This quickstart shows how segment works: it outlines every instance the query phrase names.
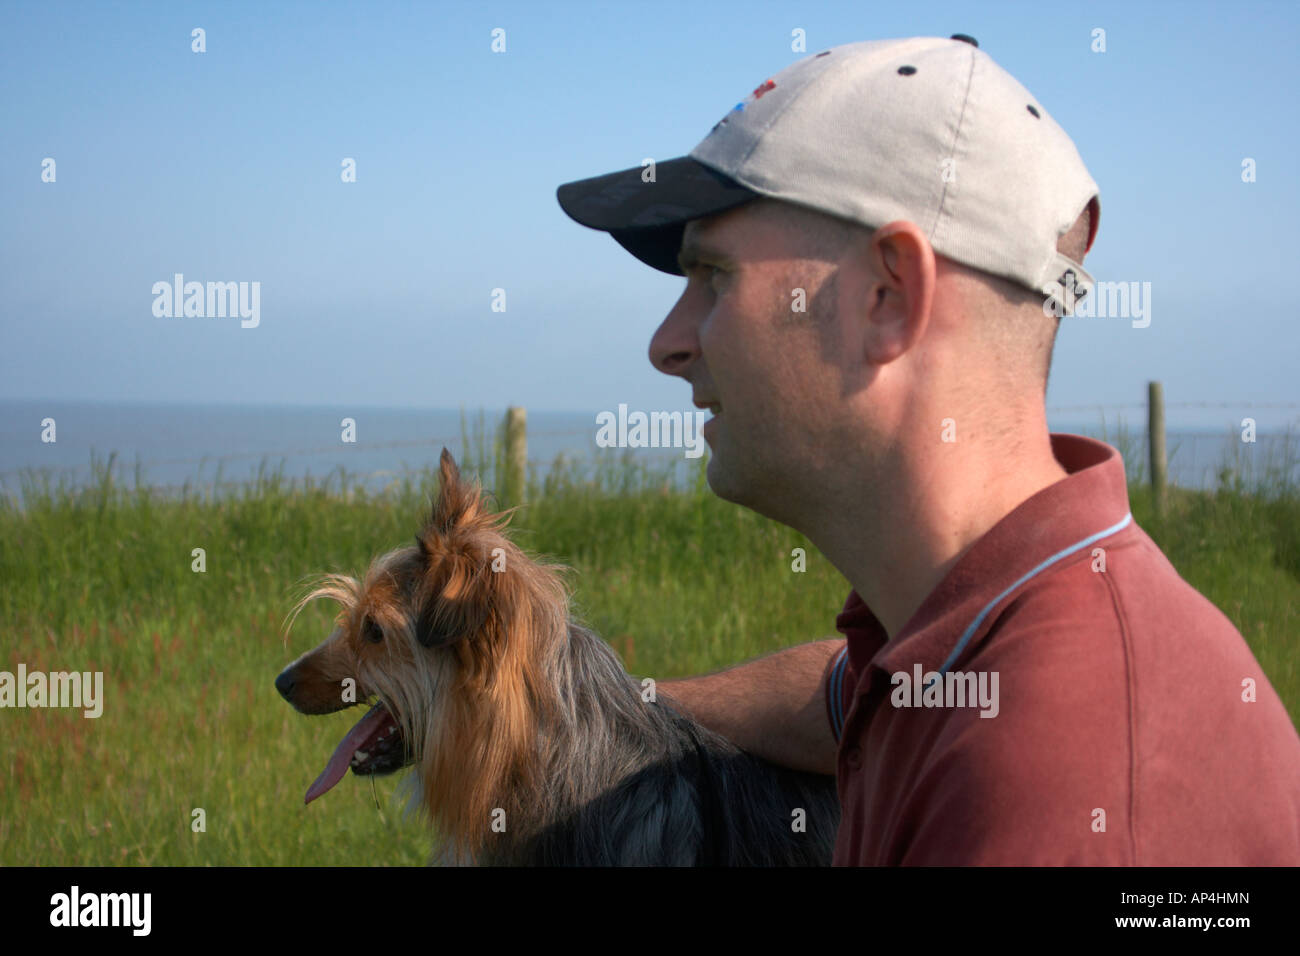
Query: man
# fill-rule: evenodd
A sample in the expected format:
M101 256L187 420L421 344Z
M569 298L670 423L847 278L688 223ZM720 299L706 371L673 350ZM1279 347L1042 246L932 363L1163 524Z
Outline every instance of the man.
M688 381L697 405L710 408L708 479L716 493L804 532L853 586L836 626L848 638L798 646L727 671L663 686L701 721L753 753L792 767L837 774L843 814L835 855L836 864L1300 864L1300 738L1258 663L1230 621L1182 579L1129 514L1123 464L1114 449L1090 439L1048 433L1043 398L1058 318L1093 281L1081 265L1099 227L1097 189L1070 139L1032 95L965 36L847 44L803 59L763 83L690 153L643 177L640 167L559 187L560 204L577 222L609 232L641 261L689 281L649 346L654 367Z

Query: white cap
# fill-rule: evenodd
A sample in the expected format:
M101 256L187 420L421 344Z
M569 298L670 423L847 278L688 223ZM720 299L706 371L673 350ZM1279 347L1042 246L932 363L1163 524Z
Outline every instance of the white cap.
M1087 249L1094 243L1099 217L1098 189L1069 137L1032 95L965 35L946 39L929 37L845 44L800 60L768 79L727 114L687 156L658 164L654 181L644 182L641 167L563 185L556 193L563 209L578 222L610 233L637 257L660 270L681 276L676 260L685 223L765 195L874 228L896 220L911 220L925 233L937 254L1057 298L1068 312L1076 295L1092 286L1092 276L1055 246L1087 206L1093 205Z

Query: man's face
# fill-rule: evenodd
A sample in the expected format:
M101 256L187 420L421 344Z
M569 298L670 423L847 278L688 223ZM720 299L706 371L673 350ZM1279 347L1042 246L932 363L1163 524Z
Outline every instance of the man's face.
M694 401L715 411L702 432L712 452L708 468L709 484L718 495L783 521L796 515L794 495L806 496L814 473L828 463L844 433L841 422L848 361L836 309L836 264L800 257L800 239L773 205L753 201L737 209L687 224L680 257L688 285L650 343L650 361L661 371L684 378L691 386ZM795 311L802 298L804 311Z

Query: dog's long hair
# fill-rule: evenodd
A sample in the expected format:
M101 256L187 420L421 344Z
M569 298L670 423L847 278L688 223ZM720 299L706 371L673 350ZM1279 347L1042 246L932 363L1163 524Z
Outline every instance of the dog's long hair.
M362 580L329 574L297 604L288 624L309 601L326 596L341 605L336 628L327 640L284 670L275 685L303 713L328 713L371 698L376 704L344 741L308 796L309 801L335 784L349 765L357 774L388 773L413 763L413 796L443 840L433 862L508 865L824 865L830 862L839 813L833 778L781 769L740 751L661 699L648 701L606 642L571 618L562 569L530 559L504 534L505 517L487 511L477 486L462 481L450 453L442 451L439 499L415 544L377 558Z

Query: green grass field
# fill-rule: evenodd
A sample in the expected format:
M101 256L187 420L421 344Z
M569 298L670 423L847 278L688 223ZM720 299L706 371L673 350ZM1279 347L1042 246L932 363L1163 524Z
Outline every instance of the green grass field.
M28 484L25 509L0 504L0 669L103 671L105 711L97 721L60 709L0 710L0 865L326 865L421 864L428 858L429 837L393 800L398 777L365 783L353 776L306 809L301 797L356 714L301 717L279 698L272 683L283 664L327 635L333 610L319 603L302 612L285 647L281 628L304 577L325 570L362 571L376 554L413 540L434 489L432 475L369 496L342 483L297 486L267 474L237 494L172 496L115 487L106 479L81 492ZM801 535L712 497L699 470L693 489L669 491L660 477L622 461L602 467L593 483L562 472L530 487L530 503L512 523L518 543L571 565L578 612L619 650L630 672L664 679L716 669L788 645L834 634L833 621L849 587ZM1261 495L1228 486L1213 494L1175 491L1166 520L1154 521L1144 489L1131 487L1134 514L1188 580L1219 606L1241 629L1294 718L1300 721L1300 493L1284 485ZM494 474L494 463L480 445L461 459L465 474ZM790 552L807 548L807 573L791 573ZM206 549L207 573L191 571L193 548ZM206 832L191 831L194 809L206 813Z

